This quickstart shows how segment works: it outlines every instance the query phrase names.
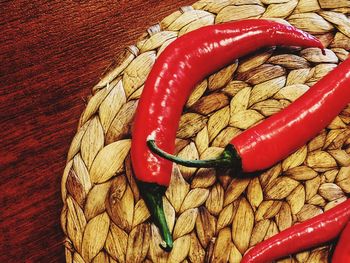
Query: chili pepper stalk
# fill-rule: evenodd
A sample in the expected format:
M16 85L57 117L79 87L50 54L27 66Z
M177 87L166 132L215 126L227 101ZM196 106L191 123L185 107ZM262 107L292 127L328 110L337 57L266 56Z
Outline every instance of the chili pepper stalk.
M227 167L236 168L237 170L241 170L241 161L239 156L236 151L232 145L228 145L223 152L219 157L214 159L200 160L187 160L168 153L159 148L156 144L155 140L150 139L146 142L151 151L165 159L169 160L181 165L189 167L204 168L218 168Z
M152 219L159 229L162 237L164 241L159 245L166 251L171 251L173 244L172 236L168 227L164 211L162 197L165 193L166 187L151 183L139 182L138 183L139 189L144 200L151 214Z

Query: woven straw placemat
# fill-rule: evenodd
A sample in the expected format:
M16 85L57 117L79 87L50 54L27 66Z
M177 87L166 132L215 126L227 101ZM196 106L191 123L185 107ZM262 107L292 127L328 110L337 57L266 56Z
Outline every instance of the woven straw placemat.
M327 48L325 56L321 56L319 49L268 48L237 61L201 82L188 100L181 120L176 142L176 153L186 159L198 158L205 159L217 156L232 137L288 105L318 80L348 56L350 48L350 0L202 0L189 7L184 7L165 18L157 26L152 26L137 44L127 49L119 64L108 73L93 89L93 95L81 117L79 127L69 150L67 163L62 180L62 196L64 203L61 218L62 228L66 236L66 262L238 262L248 248L290 226L319 214L348 198L350 191L350 110L349 106L324 130L306 145L258 177L243 179L232 178L228 172L211 169L197 169L174 166L171 184L164 198L166 216L175 241L173 250L168 254L158 247L161 239L157 228L149 221L149 213L139 193L132 174L129 152L131 139L130 131L135 110L146 78L159 53L180 35L205 25L247 18L272 18L295 26L319 37ZM278 262L326 262L331 246L325 246L301 253Z

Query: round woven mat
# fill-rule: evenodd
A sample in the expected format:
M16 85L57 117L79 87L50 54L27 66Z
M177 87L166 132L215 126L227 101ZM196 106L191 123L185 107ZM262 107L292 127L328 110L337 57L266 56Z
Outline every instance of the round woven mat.
M218 155L232 137L288 105L339 63L347 57L350 49L350 0L202 0L189 7L184 7L165 18L157 26L152 26L137 44L127 49L119 64L106 75L93 89L93 95L81 117L79 128L69 149L67 163L62 180L62 195L64 203L61 220L63 230L66 235L66 262L238 262L248 248L290 226L315 216L348 198L350 191L350 110L349 106L324 130L306 145L267 171L254 178L238 179L231 176L229 172L210 169L197 169L174 166L171 184L163 199L168 223L174 238L174 249L169 253L163 252L159 245L161 239L157 228L149 221L149 213L139 193L132 174L129 152L131 138L130 131L134 114L146 77L160 52L180 35L205 25L247 18L274 18L285 23L289 23L319 37L327 48L325 56L321 56L319 49L269 48L240 59L206 79L198 85L188 101L181 120L176 142L176 153L182 157L207 159ZM331 246L325 246L301 253L278 262L326 262Z

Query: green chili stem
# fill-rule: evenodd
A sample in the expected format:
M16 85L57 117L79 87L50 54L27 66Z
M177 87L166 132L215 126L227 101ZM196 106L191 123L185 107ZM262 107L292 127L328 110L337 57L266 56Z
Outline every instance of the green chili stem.
M239 157L233 146L229 145L219 157L215 159L201 160L186 160L178 157L174 155L168 153L157 147L157 146L154 140L147 140L147 144L151 151L155 153L161 157L174 162L181 165L189 167L205 168L228 167L234 168L241 167L241 162Z
M168 252L172 250L173 244L172 236L168 227L164 213L162 197L165 193L166 187L153 183L147 183L138 181L138 185L142 196L151 214L153 221L159 229L164 242L164 244L159 244L163 249Z

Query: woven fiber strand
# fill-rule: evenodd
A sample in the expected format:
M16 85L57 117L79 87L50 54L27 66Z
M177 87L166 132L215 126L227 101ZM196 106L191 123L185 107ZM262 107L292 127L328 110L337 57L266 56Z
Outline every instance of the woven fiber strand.
M189 7L184 7L165 18L158 25L152 26L136 45L128 48L119 62L93 89L93 95L81 117L79 127L70 147L62 181L62 196L64 204L61 216L62 229L66 235L66 262L239 262L243 254L252 246L294 224L313 217L347 199L350 191L350 106L344 109L325 130L290 156L267 171L254 178L239 179L232 177L228 171L187 168L175 165L170 185L164 197L164 203L167 220L175 241L173 250L169 253L163 252L159 246L161 240L158 230L149 220L150 215L139 193L133 177L129 153L131 138L130 132L134 114L146 77L160 52L180 35L205 25L247 18L270 18L293 25L319 37L327 48L325 56L321 56L320 50L312 48L302 50L298 48L268 48L240 59L204 80L197 86L188 101L180 122L176 143L176 154L189 159L196 158L205 159L217 156L232 137L280 110L292 102L323 76L348 56L350 48L350 0L202 0ZM330 249L329 245L294 255L277 262L327 262Z

